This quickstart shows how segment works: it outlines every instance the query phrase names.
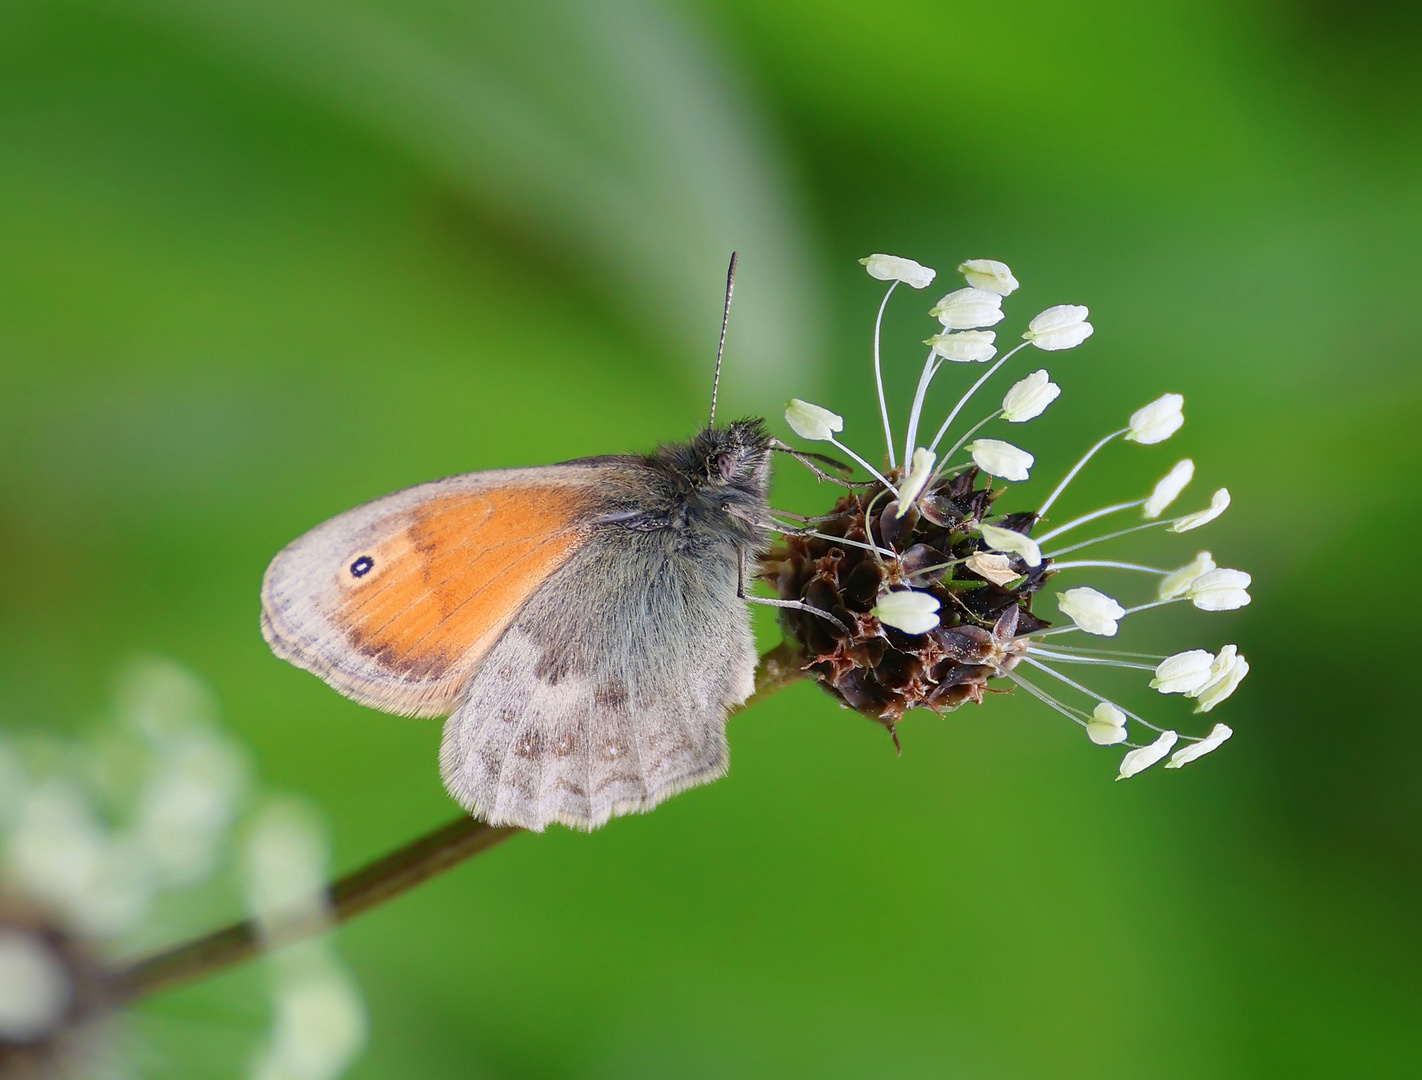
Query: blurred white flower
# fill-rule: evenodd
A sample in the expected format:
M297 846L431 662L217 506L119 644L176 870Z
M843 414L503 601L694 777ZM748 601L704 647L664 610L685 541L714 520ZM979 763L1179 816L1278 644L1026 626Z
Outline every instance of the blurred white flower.
M335 1080L363 1049L369 1030L364 1002L355 981L341 967L314 958L302 972L285 976L274 989L276 1020L270 1041L253 1063L252 1080Z
M897 516L902 519L922 491L933 471L937 456L931 451L921 448L916 448L913 455L910 471L899 489Z
M894 590L882 597L874 608L873 613L880 622L910 634L923 634L939 626L939 601L929 593L915 590Z
M983 522L980 527L984 542L993 550L1012 553L1021 556L1026 565L1033 568L1041 565L1042 557L1040 549L1036 541L1020 532Z
M1187 694L1205 685L1211 677L1211 666L1215 659L1214 655L1206 650L1195 649L1178 653L1168 657L1155 668L1155 676L1148 685L1162 694Z
M1149 520L1157 519L1163 511L1171 505L1192 479L1195 467L1193 461L1187 458L1177 463L1167 475L1158 482L1152 493L1145 502L1142 515Z
M53 948L35 933L0 925L0 1068L4 1065L3 1043L7 1042L24 1044L45 1038L59 1027L71 1002L73 990L62 960Z
M121 671L115 690L116 703L122 726L140 737L149 748L163 748L186 741L196 732L213 730L219 723L220 711L211 690L204 681L175 661L150 657L133 661Z
M1084 586L1070 589L1057 594L1059 610L1084 632L1100 636L1113 636L1117 633L1118 622L1125 614L1125 609L1111 597L1093 588Z
M1168 754L1178 740L1178 733L1168 729L1149 745L1131 750L1126 754L1121 762L1117 779L1125 779L1135 775L1161 760Z
M1012 567L1010 559L1006 555L980 552L965 559L964 564L968 569L996 585L1003 586L1022 576ZM997 530L1005 533L1011 530ZM1039 565L1039 563L1029 563L1029 565Z
M1177 769L1215 750L1232 736L1233 732L1227 725L1220 723L1215 725L1204 739L1190 743L1175 752L1164 768Z
M1093 743L1102 746L1110 746L1125 741L1128 736L1125 714L1115 706L1105 702L1100 702L1094 708L1092 718L1086 725L1086 732Z
M895 281L905 283L916 289L922 289L931 284L937 272L911 259L884 254L875 254L859 260L871 277L883 281Z
M7 871L25 896L60 913L66 921L87 936L113 937L132 929L145 917L158 886L145 850L128 837L109 837L83 793L71 783L51 779L32 789L9 839Z
M201 731L184 740L172 742L158 764L137 811L139 833L165 883L171 887L191 884L208 876L217 861L219 844L234 820L247 788L246 763L229 742Z
M1048 372L1043 369L1032 373L1012 386L1004 397L1002 403L1003 419L1011 423L1022 423L1040 416L1045 410L1061 393L1061 388L1050 380Z
M327 902L328 853L324 830L313 812L302 802L287 798L273 801L261 810L252 824L245 848L245 876L249 908L266 930L276 930L284 922L304 919L324 912Z
M819 406L795 398L791 400L785 411L785 418L790 427L802 438L813 441L832 441L835 434L843 430L843 419L838 415Z
M1234 610L1248 605L1251 600L1247 590L1252 582L1251 574L1234 569L1216 568L1201 575L1190 584L1186 595L1197 609L1208 611L1221 611Z
M959 264L956 270L963 275L970 286L1004 296L1009 295L1019 287L1019 283L1005 263L990 259L971 259Z
M1191 562L1167 574L1162 580L1158 588L1158 596L1160 600L1171 600L1185 595L1193 583L1204 574L1217 568L1209 551L1200 551Z
M5 1044L37 1031L48 1052L107 1064L115 1048L99 1022L111 1011L106 955L148 950L173 934L173 902L201 893L180 893L212 878L246 798L249 777L244 753L218 729L216 705L205 684L175 664L159 661L134 664L119 686L114 720L84 739L32 738L19 744L0 742L0 849L7 906L0 914L0 1060ZM257 1067L266 1078L332 1080L362 1047L365 1011L329 940L319 938L267 958L276 973L277 1032ZM309 814L280 803L257 822L248 886L253 900L269 903L273 919L310 915L323 919L327 844Z
M1134 412L1129 420L1126 439L1146 446L1164 441L1180 429L1184 422L1183 413L1183 396L1175 393L1168 393Z
M977 467L990 475L1011 481L1026 481L1034 461L1033 455L1009 443L994 439L979 439L967 445L966 449Z
M985 362L990 360L996 355L995 332L982 330L966 330L961 332L936 334L924 341L936 355L951 362L962 363Z
M948 330L966 330L994 326L1004 318L1001 294L972 287L967 287L950 293L941 298L929 312Z
M1045 351L1058 351L1074 348L1092 335L1094 328L1087 320L1089 312L1087 307L1078 305L1057 305L1043 311L1031 320L1028 330L1022 335L1024 340Z
M1248 674L1250 667L1247 661L1239 655L1235 645L1230 644L1223 647L1212 664L1208 681L1188 694L1197 701L1196 713L1207 713L1230 696Z
M317 937L273 953L268 958L276 1017L270 1040L253 1063L252 1080L334 1080L364 1047L367 1035L367 1013L357 985L336 958L329 937ZM245 878L249 908L268 941L280 944L284 928L305 926L309 921L329 919L327 885L330 856L326 833L313 809L301 799L279 798L260 809L248 833L244 851Z
M1179 517L1168 527L1168 532L1183 533L1202 526L1218 518L1230 505L1230 495L1227 489L1221 488L1212 495L1211 504L1208 509Z

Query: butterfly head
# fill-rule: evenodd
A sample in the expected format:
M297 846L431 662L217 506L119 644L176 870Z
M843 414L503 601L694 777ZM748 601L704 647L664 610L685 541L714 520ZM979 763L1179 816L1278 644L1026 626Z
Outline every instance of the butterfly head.
M738 489L763 498L768 485L770 450L770 436L763 421L756 417L736 421L724 428L706 428L692 442L691 451L704 485L709 491Z
M745 520L765 520L769 484L771 436L761 419L741 419L723 427L707 427L687 443L664 445L650 458L670 481L667 494L688 522L698 522L721 533L731 521L735 534L746 533L744 540L753 533Z

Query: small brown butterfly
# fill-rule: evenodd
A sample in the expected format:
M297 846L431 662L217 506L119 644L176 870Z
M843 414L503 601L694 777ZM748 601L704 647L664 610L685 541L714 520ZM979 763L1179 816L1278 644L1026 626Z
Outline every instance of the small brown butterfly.
M440 760L445 787L462 806L490 823L542 830L550 821L590 830L619 814L650 809L684 788L718 779L728 768L725 715L752 692L756 655L745 601L800 606L745 596L745 563L764 548L771 449L781 448L758 419L713 426L721 357L718 349L710 424L688 443L663 446L648 455L600 456L552 466L472 473L411 487L348 511L311 530L276 556L263 578L262 632L276 655L316 674L341 693L375 709L410 716L446 716ZM725 294L728 315L736 262L733 254Z

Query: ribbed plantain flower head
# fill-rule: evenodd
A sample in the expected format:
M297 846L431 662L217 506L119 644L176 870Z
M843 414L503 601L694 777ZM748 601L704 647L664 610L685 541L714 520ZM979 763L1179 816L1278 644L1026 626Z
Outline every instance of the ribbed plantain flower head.
M898 745L897 724L910 709L922 708L944 713L997 692L1019 689L1080 726L1093 745L1125 747L1117 779L1133 776L1173 753L1168 767L1178 768L1214 750L1233 734L1223 723L1202 735L1187 735L1148 719L1062 671L1066 666L1123 668L1153 675L1150 688L1194 700L1197 714L1210 711L1232 694L1249 669L1233 644L1167 656L1075 645L1083 636L1116 637L1128 617L1152 608L1186 602L1206 612L1234 610L1250 603L1248 573L1218 566L1206 551L1174 570L1111 558L1065 558L1077 552L1155 528L1178 534L1213 522L1229 505L1229 491L1219 488L1207 509L1164 517L1195 475L1194 462L1182 459L1149 492L1056 521L1051 512L1081 470L1111 443L1152 446L1173 437L1185 423L1183 396L1165 392L1090 445L1039 505L1008 509L1007 485L1027 482L1044 467L1015 431L1011 441L981 432L997 423L1022 425L1041 415L1063 392L1045 368L1024 375L1007 390L1000 406L968 426L958 421L980 390L1024 348L1063 354L1093 337L1086 306L1060 303L1032 317L1017 346L999 356L993 327L1004 319L1003 302L1020 284L1005 263L975 258L959 264L967 284L944 295L928 312L941 326L931 337L901 441L896 442L881 378L879 324L895 283L925 287L935 274L915 261L880 255L864 261L873 277L890 282L873 334L873 366L886 447L882 469L849 446L840 414L796 400L786 411L787 422L803 438L830 443L856 461L872 479L846 483L847 492L810 527L786 530L760 571L785 602L781 621L808 674L843 704L885 725ZM931 436L922 430L929 388L945 364L957 375L965 365L983 366ZM1140 600L1125 601L1081 580L1084 571L1123 571L1157 580ZM1049 582L1056 613L1033 610ZM1138 510L1137 523L1110 527L1103 522Z

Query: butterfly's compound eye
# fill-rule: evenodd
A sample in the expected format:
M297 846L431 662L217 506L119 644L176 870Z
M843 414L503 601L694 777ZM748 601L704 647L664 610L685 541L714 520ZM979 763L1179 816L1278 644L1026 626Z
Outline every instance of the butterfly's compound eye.
M367 555L362 555L352 562L349 567L352 577L357 578L361 578L368 574L374 565L373 559Z
M728 481L732 479L736 471L737 463L735 455L730 453L723 453L717 456L716 463L722 479Z

